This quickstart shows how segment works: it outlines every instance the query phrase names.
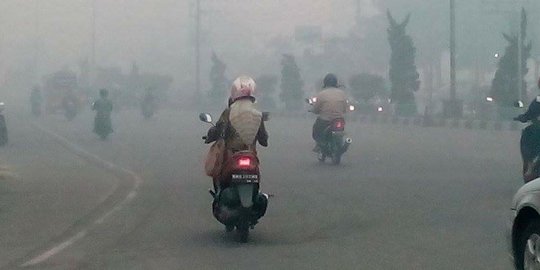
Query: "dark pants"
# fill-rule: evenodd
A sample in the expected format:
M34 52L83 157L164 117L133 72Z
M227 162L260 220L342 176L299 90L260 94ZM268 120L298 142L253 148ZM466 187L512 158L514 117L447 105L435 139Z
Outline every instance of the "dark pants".
M313 139L318 143L320 143L324 138L324 132L327 127L331 124L331 121L324 120L319 118L318 117L313 126L312 135Z

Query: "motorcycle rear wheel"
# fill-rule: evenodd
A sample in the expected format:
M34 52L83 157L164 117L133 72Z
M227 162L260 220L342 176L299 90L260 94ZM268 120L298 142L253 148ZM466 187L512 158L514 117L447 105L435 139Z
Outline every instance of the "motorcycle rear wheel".
M238 226L237 227L237 231L240 243L247 243L249 239L249 228L247 225L243 224Z
M326 154L322 153L324 152L320 152L316 155L318 155L317 157L319 161L319 162L324 163L326 159Z
M337 154L336 152L332 158L332 163L335 165L339 165L341 161L341 154Z

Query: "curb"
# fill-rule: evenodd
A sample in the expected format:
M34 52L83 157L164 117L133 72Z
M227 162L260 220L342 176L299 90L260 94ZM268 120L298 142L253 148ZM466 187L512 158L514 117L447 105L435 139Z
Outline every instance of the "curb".
M484 130L501 131L514 131L521 130L521 126L519 123L512 121L495 121L489 120L467 119L428 118L423 116L411 117L401 117L387 114L373 115L351 114L347 116L348 121L370 124L384 124L404 126L433 127L438 127L454 129ZM283 112L275 113L276 117L289 117L309 119L310 118L314 118L312 114L308 112L300 112Z

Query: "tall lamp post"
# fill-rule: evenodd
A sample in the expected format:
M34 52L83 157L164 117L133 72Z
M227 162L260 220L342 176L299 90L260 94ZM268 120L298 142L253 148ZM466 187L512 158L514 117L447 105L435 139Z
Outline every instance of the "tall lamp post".
M455 0L449 0L450 18L450 95L448 101L447 99L444 105L445 109L445 116L455 118L461 118L463 110L462 100L457 99L456 86L456 48L455 25L456 20L455 15Z
M195 23L196 23L195 28L195 61L195 76L196 92L195 94L197 98L200 98L201 93L200 92L200 12L200 0L196 0ZM198 103L201 100L197 100Z
M518 65L517 72L518 74L517 81L518 97L518 101L522 101L523 97L522 98L523 84L522 75L523 69L522 71L523 53L523 25L522 18L521 14L522 4L520 0L517 0L518 4L517 7L518 25L519 23L518 32L518 53L517 57Z
M450 0L450 100L455 102L456 98L456 66L455 68L456 62L456 58L455 53L456 49L455 32L455 0Z
M91 36L91 49L90 70L90 82L89 82L91 87L94 87L95 83L96 75L96 26L96 0L92 0L92 15Z

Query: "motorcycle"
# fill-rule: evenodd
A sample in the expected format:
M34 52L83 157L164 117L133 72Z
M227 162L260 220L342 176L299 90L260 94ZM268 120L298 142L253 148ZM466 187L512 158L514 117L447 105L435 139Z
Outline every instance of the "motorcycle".
M34 117L39 117L41 114L41 105L40 103L32 102L31 107L31 112Z
M76 116L78 112L77 110L77 106L74 100L67 100L64 105L64 114L67 120L69 121L73 120Z
M141 111L144 118L147 119L151 118L154 115L155 111L155 105L154 101L150 101L143 101L141 105Z
M329 157L334 165L340 165L342 156L347 150L352 142L352 138L346 137L345 130L345 122L344 118L338 118L331 121L329 125L323 132L323 137L320 143L319 141L320 150L318 154L318 160L323 163L328 159ZM305 100L309 105L313 105L317 101L315 96L311 98ZM349 111L354 111L355 109L354 105L349 105Z
M113 132L112 125L110 117L108 117L96 116L94 120L94 132L103 140L104 140Z
M67 98L66 96L62 102L62 106L64 110L64 115L68 121L70 121L77 116L78 111L78 107L76 99L73 97L68 96Z
M226 226L226 231L231 232L236 228L240 242L244 243L248 241L250 229L254 228L260 218L265 214L268 201L268 196L260 192L260 181L259 160L254 151L240 151L232 154L224 160L219 186L216 186L216 191L209 191L214 199L212 207L214 217L220 222ZM201 113L199 117L201 121L213 125L211 115L206 113ZM207 136L202 136L206 143L210 143ZM268 120L268 114L266 113L262 120ZM227 156L229 153L222 153Z

